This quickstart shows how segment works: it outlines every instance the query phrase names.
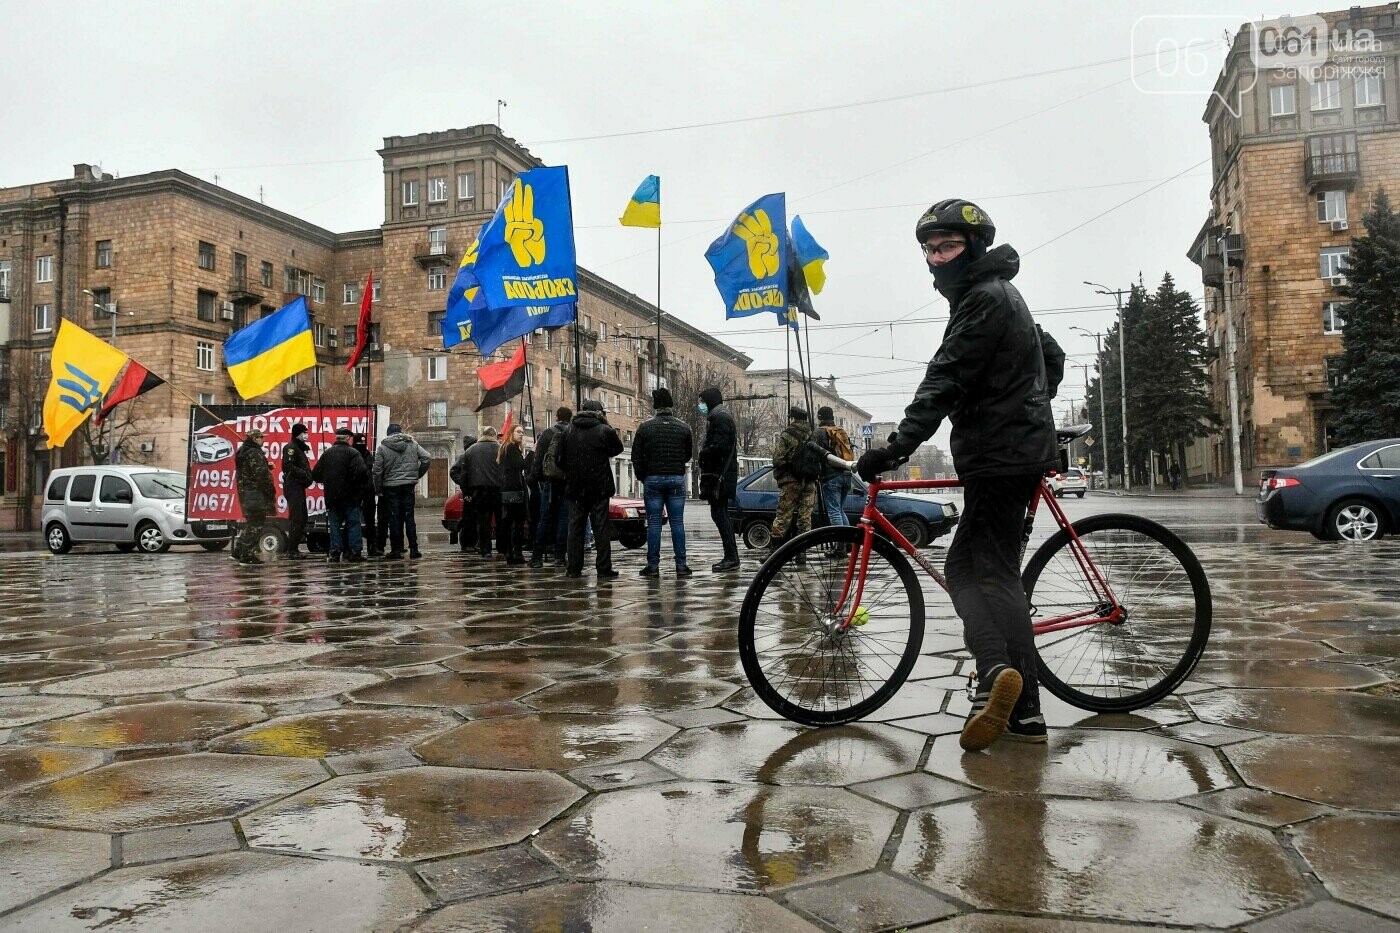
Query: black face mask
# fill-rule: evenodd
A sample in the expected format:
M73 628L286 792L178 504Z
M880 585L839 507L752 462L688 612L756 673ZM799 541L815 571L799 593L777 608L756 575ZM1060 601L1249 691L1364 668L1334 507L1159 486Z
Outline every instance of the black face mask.
M936 288L941 292L955 290L964 284L970 267L987 253L982 239L974 237L956 258L937 266L930 264L930 271L934 278Z

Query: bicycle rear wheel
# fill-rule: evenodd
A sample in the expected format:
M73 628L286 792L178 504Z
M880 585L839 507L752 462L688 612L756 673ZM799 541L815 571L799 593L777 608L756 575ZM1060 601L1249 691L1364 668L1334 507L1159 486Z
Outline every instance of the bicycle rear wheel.
M1073 526L1085 550L1127 617L1121 624L1104 622L1040 634L1036 640L1040 681L1052 694L1075 706L1095 712L1125 712L1153 704L1169 694L1189 675L1206 646L1212 619L1211 593L1204 571L1189 547L1170 531L1153 521L1127 514L1105 514L1082 519ZM1112 610L1094 590L1065 529L1061 529L1037 550L1023 572L1023 583L1035 622L1076 612Z
M894 695L912 670L923 640L925 601L913 568L893 542L875 536L860 604L866 623L832 633L833 623L850 615L850 603L839 607L849 560L828 557L834 551L859 548L864 535L859 527L833 526L813 530L783 545L764 563L749 588L742 605L738 632L739 652L746 675L756 694L780 716L807 725L833 725L857 720L877 710ZM847 598L854 598L854 581Z

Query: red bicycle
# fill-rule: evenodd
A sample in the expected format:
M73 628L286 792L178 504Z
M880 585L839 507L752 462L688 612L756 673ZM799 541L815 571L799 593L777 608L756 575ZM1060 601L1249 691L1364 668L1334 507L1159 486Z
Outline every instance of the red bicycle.
M881 491L958 488L959 480L871 482L860 525L817 528L786 543L764 563L749 588L740 613L739 648L744 671L757 695L781 716L808 725L833 725L860 719L876 711L894 695L911 672L921 650L927 609L925 594L910 563L910 557L944 591L934 605L935 618L950 630L961 631L941 572L907 540L878 508ZM1059 528L1034 553L1021 574L1037 640L1039 681L1050 693L1077 707L1096 712L1124 712L1150 705L1171 693L1190 673L1205 648L1213 618L1210 587L1199 561L1183 541L1162 525L1131 514L1099 514L1071 523L1044 480L1028 504L1022 541L1023 557L1042 504ZM1084 430L1060 433L1063 443ZM854 464L830 458L850 469Z

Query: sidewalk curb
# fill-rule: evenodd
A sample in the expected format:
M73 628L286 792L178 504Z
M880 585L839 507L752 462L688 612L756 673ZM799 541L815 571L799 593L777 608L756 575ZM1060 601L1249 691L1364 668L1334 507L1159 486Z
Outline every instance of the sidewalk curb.
M1197 499L1225 499L1243 501L1251 501L1254 497L1249 494L1217 493L1209 492L1180 494L1176 493L1158 493L1118 492L1107 490L1095 490L1097 494L1119 497L1186 500Z

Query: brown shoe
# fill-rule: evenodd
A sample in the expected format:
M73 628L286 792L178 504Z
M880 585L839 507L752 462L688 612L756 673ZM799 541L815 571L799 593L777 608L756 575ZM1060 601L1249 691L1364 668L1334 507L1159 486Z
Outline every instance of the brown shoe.
M989 672L983 686L974 697L972 708L960 736L960 747L965 751L980 751L992 745L1006 730L1009 718L1022 689L1023 681L1019 671L1006 665L998 665Z

